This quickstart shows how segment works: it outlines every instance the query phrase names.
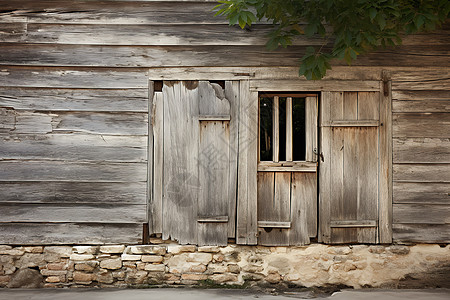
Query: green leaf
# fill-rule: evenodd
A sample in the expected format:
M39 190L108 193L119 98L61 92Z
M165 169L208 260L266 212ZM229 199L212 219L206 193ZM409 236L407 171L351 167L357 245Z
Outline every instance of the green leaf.
M369 16L371 21L373 21L377 14L377 9L373 7L369 9Z

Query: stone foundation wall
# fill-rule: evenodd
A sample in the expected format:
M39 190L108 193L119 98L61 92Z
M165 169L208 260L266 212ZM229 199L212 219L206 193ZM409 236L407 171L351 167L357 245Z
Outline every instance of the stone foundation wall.
M248 286L259 285L317 286L342 285L358 288L367 286L374 287L397 287L408 280L419 283L426 279L435 286L447 287L450 276L450 246L428 245L402 246L369 246L365 245L343 246L330 246L319 244L302 247L274 247L246 246L208 247L184 246L162 243L154 245L51 246L16 246L0 245L0 287L79 287L83 286L120 287L159 285L231 284Z

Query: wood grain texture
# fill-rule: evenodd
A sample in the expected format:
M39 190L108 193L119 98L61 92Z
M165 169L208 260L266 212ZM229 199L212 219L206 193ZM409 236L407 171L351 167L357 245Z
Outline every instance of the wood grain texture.
M306 173L294 172L292 174L291 197L291 214L292 224L289 239L289 245L300 245L309 243L309 237L317 237L317 173Z
M450 138L393 138L393 163L450 163Z
M393 240L397 242L404 242L408 243L412 242L427 243L450 243L450 225L448 224L443 225L429 224L393 224Z
M92 204L98 203L109 204L135 204L146 205L146 186L145 182L75 182L30 181L26 182L21 181L13 182L0 182L0 197L2 202L29 203L66 203L73 204L77 203Z
M426 182L450 182L450 164L393 164L393 178L394 182L397 181Z
M450 183L441 183L419 182L394 182L393 188L394 198L394 203L401 204L399 203L422 204L448 204L450 199L449 200Z
M114 244L123 243L138 244L142 242L142 224L136 224L112 223L108 224L96 223L6 223L0 223L0 235L3 241L7 241L11 244L30 245L56 245L61 244L65 245L70 244L90 245L95 244Z
M23 88L0 88L0 106L9 107L18 110L60 111L79 111L102 112L147 112L148 100L148 89L59 89ZM106 100L109 105L104 105Z
M317 134L318 126L318 97L306 97L305 103L306 113L305 119L306 131L306 151L305 160L315 162L317 161L318 145L318 132Z
M152 119L153 141L152 145L153 149L152 154L153 154L151 167L153 168L152 178L153 182L150 183L152 188L151 193L151 209L152 233L162 233L162 222L163 206L164 176L164 101L163 96L161 92L154 92L152 100Z
M117 162L147 162L147 137L143 136L117 136L105 135L83 134L0 134L0 140L2 144L0 148L0 159L31 160L68 161L89 161L100 162L104 161Z
M450 224L450 206L447 204L412 204L403 203L399 204L393 204L393 224Z
M421 100L417 101L405 100L400 101L393 101L392 105L393 107L393 112L412 112L416 113L431 112L446 112L450 111L450 100Z
M83 204L79 203L73 204L46 204L0 203L0 209L2 212L0 219L0 223L17 222L87 222L110 223L144 223L146 215L146 205L134 205L130 204L122 205L117 203L113 204Z
M45 161L28 161L12 160L10 161L0 161L0 181L53 181L76 182L85 181L108 182L138 182L147 180L147 163L115 163L109 162L105 163L93 162L83 162Z
M443 113L393 113L393 137L410 137L439 138L448 138L450 135L450 113L447 112Z

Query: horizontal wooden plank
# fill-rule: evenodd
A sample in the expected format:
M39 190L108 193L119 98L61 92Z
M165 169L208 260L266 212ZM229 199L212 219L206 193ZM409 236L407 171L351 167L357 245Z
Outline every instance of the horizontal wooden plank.
M392 90L392 99L397 100L420 100L425 101L446 100L450 100L450 96L448 90L440 89L433 90ZM442 69L434 69L433 72L442 72Z
M290 91L308 92L315 91L375 91L379 91L380 87L379 81L364 81L358 80L336 81L324 81L282 80L284 81L276 80L252 80L250 83L250 89L257 91L281 91L279 92Z
M436 100L414 101L410 100L396 101L394 100L392 103L392 112L414 112L418 113L429 112L450 112L450 100Z
M30 88L0 88L0 106L13 108L17 110L64 111L82 111L105 112L148 112L148 88L136 89L52 89Z
M144 182L147 178L147 163L81 163L73 162L51 161L0 161L0 181L44 181L87 182L91 181L102 182Z
M450 71L446 68L442 68L442 66L437 69L433 68L429 69L397 70L391 73L391 78L393 82L393 90L397 90L398 86L397 85L403 82L406 83L416 82L433 81L447 79L450 77ZM448 55L448 48L446 52Z
M419 224L393 224L393 238L394 242L404 242L409 243L413 242L424 243L450 243L450 224L441 225Z
M450 111L445 113L393 113L393 137L412 137L445 138L450 138Z
M46 160L73 161L94 161L99 162L103 161L130 162L147 162L147 136L118 136L104 135L82 134L50 134L30 135L22 134L18 135L4 134L0 134L0 159Z
M406 203L429 204L445 204L450 205L450 183L433 183L425 182L427 183L411 182L393 182L393 203Z
M450 224L450 204L408 204L402 203L400 204L393 204L393 223L396 224Z
M15 111L15 123L13 129L0 129L1 133L18 134L41 133L69 133L78 132L94 134L111 135L146 135L148 131L148 113L136 113L122 112L118 113L66 112L49 113L24 111Z
M51 224L47 223L0 223L0 235L4 244L32 245L79 244L121 244L123 243L138 244L142 243L142 224L124 224L76 223L67 223L61 224L55 223Z
M257 169L258 171L279 172L317 172L317 163L313 162L287 162L281 161L283 162L259 161Z
M81 70L54 68L40 68L18 67L5 67L0 67L0 87L44 87L67 88L97 88L101 89L110 88L116 89L139 88L148 88L148 83L146 71L124 70L97 69L93 70Z
M377 227L377 221L375 220L346 220L344 221L330 221L330 227L335 228L342 228L361 227Z
M393 177L394 181L401 181L424 182L450 182L450 164L393 164Z
M202 223L226 223L229 221L229 217L227 216L215 216L213 217L209 216L207 217L199 217L197 218L197 222Z
M201 121L228 121L232 118L231 117L230 115L200 115L199 117L198 115L198 120Z
M17 23L3 23L3 20L0 20L0 42L16 42L21 41L26 34L26 28L27 24L25 22ZM12 19L11 21L17 21L16 19Z
M275 221L258 221L258 227L267 228L287 228L285 229L291 228L291 222Z
M146 223L146 205L124 204L110 204L45 204L4 203L0 202L0 210L2 213L0 216L0 222L4 223L13 222L84 222L107 223Z
M327 126L336 127L378 127L379 125L379 121L377 120L353 120L355 121L349 120L334 120L336 121L331 121L330 124L325 124L321 126L324 127L329 127Z
M435 89L438 90L442 90L450 87L450 78L442 78L425 81L427 80L421 80L419 78L409 81L392 81L392 90L431 90ZM448 67L446 63L441 67ZM439 63L437 60L436 62L438 65Z
M450 163L450 137L448 138L393 138L393 163Z
M42 1L14 1L2 0L0 3L3 12L0 15L0 22L24 19L30 23L87 24L144 24L148 25L161 24L228 24L227 20L223 17L214 17L214 13L211 9L217 4L212 1L190 1L190 3L180 5L179 1L108 1L107 5L102 1L50 1L46 0Z
M99 203L112 204L116 203L123 204L139 204L143 205L147 203L146 190L146 182L128 182L124 183L118 182L109 183L103 182L48 182L50 181L43 182L38 181L34 182L0 182L0 198L2 202L31 203Z

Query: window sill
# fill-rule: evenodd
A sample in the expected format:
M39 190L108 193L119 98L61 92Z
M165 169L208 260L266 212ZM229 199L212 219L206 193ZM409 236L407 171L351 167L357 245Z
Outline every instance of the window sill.
M263 161L258 163L258 171L277 172L317 172L317 162L307 162L303 161L297 162L279 162Z

